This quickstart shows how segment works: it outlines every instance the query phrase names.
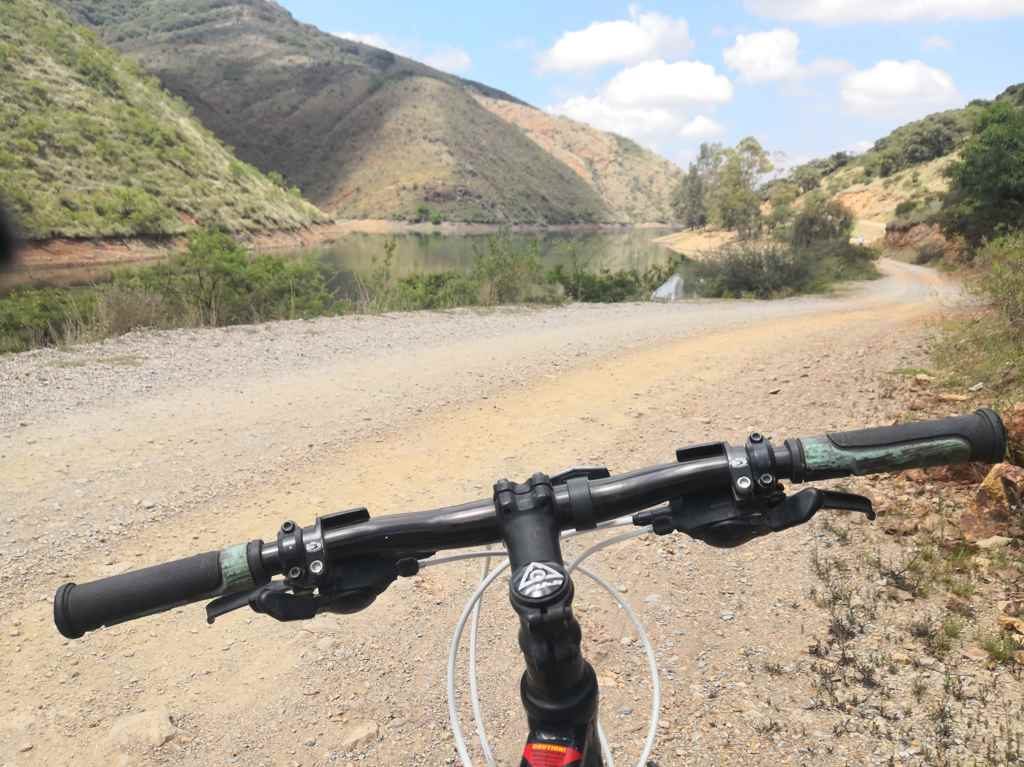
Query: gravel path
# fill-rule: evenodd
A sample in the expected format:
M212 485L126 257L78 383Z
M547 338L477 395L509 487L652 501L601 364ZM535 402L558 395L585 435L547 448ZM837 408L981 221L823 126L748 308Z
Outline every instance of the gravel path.
M347 317L216 330L141 333L70 351L41 351L0 359L0 474L6 481L0 512L9 532L0 545L0 571L5 583L32 583L0 597L11 626L0 647L19 659L0 686L11 707L0 726L0 764L61 764L74 752L82 764L354 764L366 758L382 764L451 764L453 753L444 713L443 670L446 636L477 569L470 565L436 569L394 587L374 608L355 616L284 627L250 615L232 616L208 630L194 606L64 643L51 628L47 598L62 580L90 578L271 533L280 521L362 504L382 514L488 495L492 479L597 460L619 470L668 459L678 445L709 438L737 439L756 427L779 437L889 420L896 412L878 387L878 374L918 358L923 320L957 297L956 290L927 270L886 261L886 278L837 297L769 302L694 302ZM723 554L677 538L637 543L628 555L604 558L598 568L634 594L658 644L670 724L659 740L659 764L804 763L807 739L753 739L765 690L748 690L747 657L777 658L785 665L806 648L805 630L822 620L805 600L808 530ZM647 688L623 618L583 587L579 603L590 654L600 666L607 724L623 761L639 747ZM511 761L523 732L515 689L518 665L507 612L496 599L483 633L487 672L482 686L499 753ZM126 743L120 716L167 709L177 729L166 743L145 740L152 721L131 725ZM807 695L794 684L772 703L799 710ZM846 764L842 749L821 764ZM30 701L17 694L29 684L36 690Z

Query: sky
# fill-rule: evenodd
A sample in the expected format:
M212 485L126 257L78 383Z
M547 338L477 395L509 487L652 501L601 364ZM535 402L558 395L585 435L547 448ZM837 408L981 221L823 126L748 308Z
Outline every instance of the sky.
M783 167L842 150L862 151L895 127L935 111L963 105L974 98L992 98L1009 85L1024 80L1024 0L752 0L627 3L602 0L499 3L436 0L432 2L279 0L296 18L329 32L384 48L505 91L537 107L626 135L685 167L705 140L732 144L753 134Z

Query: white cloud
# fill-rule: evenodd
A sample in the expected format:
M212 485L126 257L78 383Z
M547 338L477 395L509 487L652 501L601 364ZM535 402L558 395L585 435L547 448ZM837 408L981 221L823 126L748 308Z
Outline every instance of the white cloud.
M940 35L933 35L926 38L922 43L922 47L924 50L945 49L951 49L953 46L952 42L947 38Z
M799 36L790 29L779 28L771 31L737 35L734 45L724 50L724 60L729 67L739 72L742 78L749 82L758 82L788 79L798 76L800 69L798 60Z
M660 108L626 107L611 103L601 96L593 97L577 96L568 99L560 104L547 108L550 112L563 115L600 129L617 133L635 138L645 138L668 134L678 125L679 119L668 110Z
M869 69L853 72L844 79L841 90L843 104L850 111L867 115L916 116L953 105L959 100L959 94L951 77L944 71L929 66L918 60L901 61L884 60Z
M463 73L470 69L472 62L471 58L467 52L460 48L446 47L434 51L423 58L423 62L432 67L454 74Z
M704 139L719 136L724 133L724 128L721 124L706 116L702 115L698 115L684 124L679 132L679 137L690 139Z
M694 61L683 61L670 64L656 59L622 70L596 96L575 96L547 109L551 112L567 116L595 127L628 136L652 144L659 139L706 137L721 132L721 126L703 114L691 119L692 110L698 107L711 108L732 98L733 88L728 78L716 72L711 65Z
M737 35L734 45L724 51L723 56L727 65L738 72L742 80L749 83L789 80L819 76L833 76L845 73L853 69L848 62L836 59L819 58L804 67L799 60L799 36L791 29L779 28L770 31Z
M1024 14L1024 0L746 0L745 4L750 11L763 16L786 20L815 22L825 24L837 24L861 22L901 22L915 20L946 20L956 18L985 19L1000 18Z
M539 57L539 66L542 71L585 71L610 63L627 64L658 56L677 57L687 55L693 46L685 19L676 19L657 13L643 13L635 6L630 6L628 19L612 21L594 22L584 29L564 33L553 46Z
M400 55L404 55L398 46L394 45L382 36L375 33L333 32L335 36L383 49L396 53Z
M670 64L661 59L643 62L620 72L609 82L605 90L605 95L610 102L624 106L664 107L697 104L718 104L730 101L733 95L733 85L727 77L716 72L713 66L699 61L679 61Z

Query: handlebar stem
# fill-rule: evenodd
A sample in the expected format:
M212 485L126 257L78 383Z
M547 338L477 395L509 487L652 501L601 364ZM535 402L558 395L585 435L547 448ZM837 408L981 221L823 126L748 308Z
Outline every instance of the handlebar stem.
M526 484L515 484L503 479L494 485L494 509L512 568L509 587L510 601L520 620L519 642L527 667L521 682L521 696L532 731L548 728L579 729L582 743L593 743L598 701L598 687L595 671L583 657L581 649L582 631L572 611L574 588L565 566L560 547L560 526L556 513L554 488L546 474L535 474Z

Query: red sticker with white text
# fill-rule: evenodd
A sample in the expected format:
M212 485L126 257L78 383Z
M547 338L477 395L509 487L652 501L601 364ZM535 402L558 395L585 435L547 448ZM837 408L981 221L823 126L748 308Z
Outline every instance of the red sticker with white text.
M583 756L581 752L572 747L556 743L543 742L529 743L525 746L523 757L530 767L575 767L580 764Z

